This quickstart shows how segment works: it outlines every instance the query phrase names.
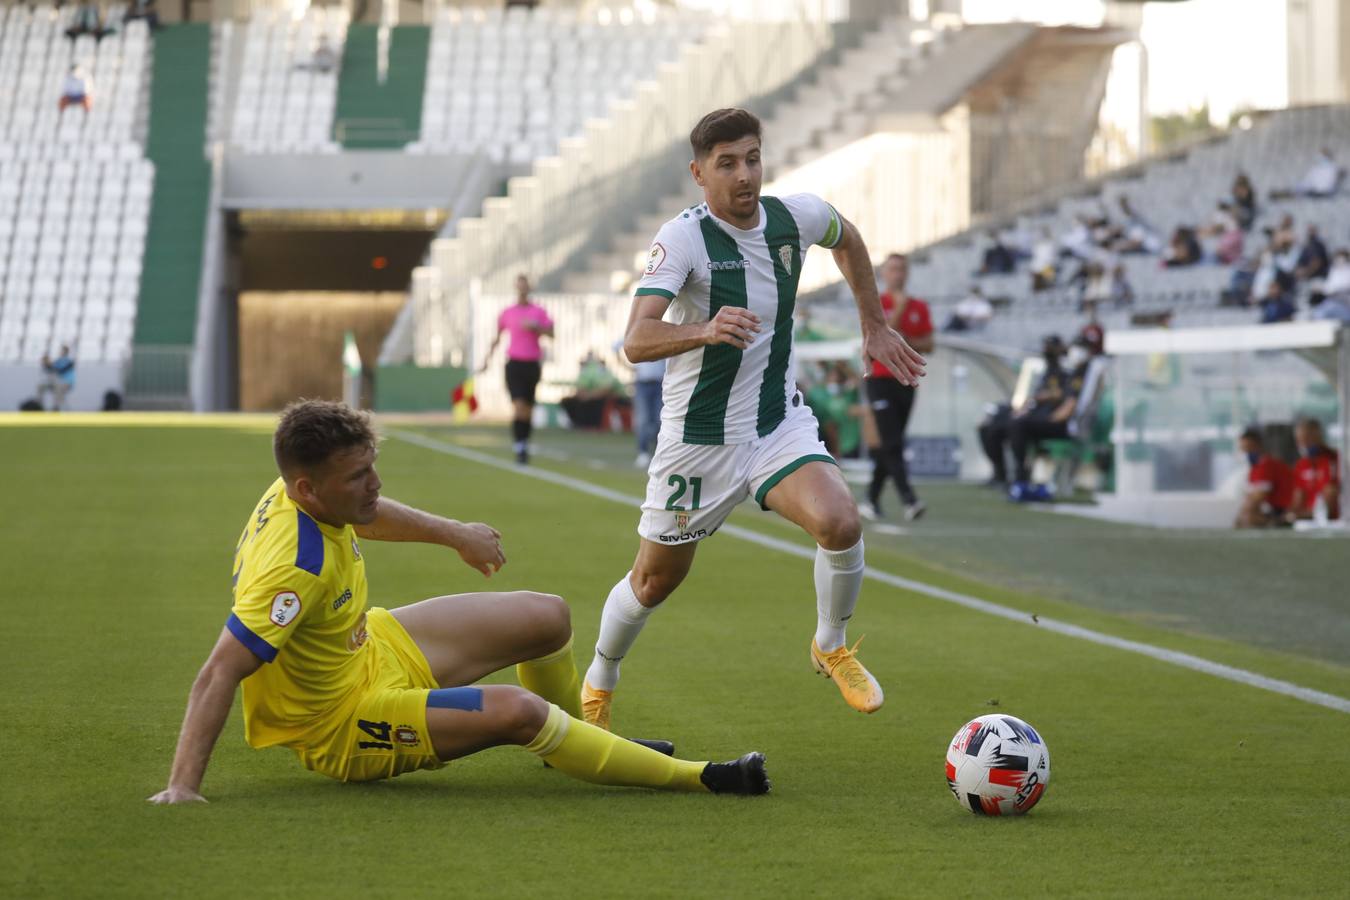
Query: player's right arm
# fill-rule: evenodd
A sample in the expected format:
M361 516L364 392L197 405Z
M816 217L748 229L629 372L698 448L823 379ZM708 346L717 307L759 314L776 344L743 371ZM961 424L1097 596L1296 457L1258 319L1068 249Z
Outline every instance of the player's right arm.
M708 321L676 324L663 321L664 313L683 287L692 271L693 261L685 243L686 239L674 223L667 223L658 233L649 253L647 266L637 288L623 344L625 356L632 363L668 358L701 347L716 344L726 344L745 350L760 330L760 318L745 308L724 307Z
M257 670L263 661L242 643L226 628L222 632L193 685L166 789L147 799L153 804L171 804L189 802L205 802L199 791L208 761L226 720L237 688L242 680Z
M484 373L487 370L505 329L503 319L505 311L498 318L498 327L492 342L485 355L481 364L477 370L478 374Z
M735 307L723 307L711 320L678 325L666 322L662 318L671 301L661 296L637 296L634 301L623 344L625 356L633 363L669 358L702 346L725 343L742 350L746 349L760 330L760 318L746 309Z

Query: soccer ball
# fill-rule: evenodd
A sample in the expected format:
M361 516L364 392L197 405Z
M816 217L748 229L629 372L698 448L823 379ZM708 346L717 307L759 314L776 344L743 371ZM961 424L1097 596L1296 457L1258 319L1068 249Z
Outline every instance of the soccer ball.
M995 816L1025 814L1040 800L1048 784L1050 773L1050 760L1047 746L1035 729L1026 722L1009 715L993 714L979 717L962 726L953 738L946 755L946 777L948 786L960 804L975 814Z

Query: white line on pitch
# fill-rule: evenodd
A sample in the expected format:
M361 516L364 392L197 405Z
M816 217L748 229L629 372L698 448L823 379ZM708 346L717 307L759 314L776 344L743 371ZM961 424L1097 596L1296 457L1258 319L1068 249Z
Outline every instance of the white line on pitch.
M1350 700L1342 697L1181 652L1118 637L1047 617L1033 618L1030 613L892 574L869 566L864 573L873 580L991 615L1098 644L1134 653L1235 682L1280 694L1345 713L1350 713ZM551 471L519 466L486 454L411 432L389 431L390 435L418 446L556 485L633 508L640 506L641 500L619 492ZM718 532L805 559L814 560L815 550L728 523Z

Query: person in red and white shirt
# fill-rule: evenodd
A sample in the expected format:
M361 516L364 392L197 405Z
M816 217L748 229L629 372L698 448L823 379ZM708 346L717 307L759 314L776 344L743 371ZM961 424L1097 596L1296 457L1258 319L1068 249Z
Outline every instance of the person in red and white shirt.
M907 428L917 389L900 383L885 366L876 361L866 382L867 396L881 442L880 452L873 457L874 466L866 504L860 507L861 514L870 519L881 519L880 498L887 477L893 477L903 505L905 520L913 521L923 515L927 507L916 495L909 480L905 456ZM907 294L908 261L902 253L891 253L883 263L881 273L885 291L880 298L887 324L901 334L913 349L922 354L930 352L934 345L934 330L928 304Z
M1294 474L1291 467L1265 450L1263 437L1259 428L1251 427L1244 431L1239 439L1239 448L1246 457L1250 466L1247 491L1235 523L1236 528L1263 528L1281 524L1285 521L1285 516L1292 506L1294 490Z
M1322 423L1316 419L1304 418L1295 425L1295 439L1301 456L1293 469L1294 485L1292 504L1286 515L1290 521L1315 518L1315 508L1318 498L1322 499L1327 520L1337 520L1340 516L1341 485L1339 474L1339 456L1336 450L1326 445Z

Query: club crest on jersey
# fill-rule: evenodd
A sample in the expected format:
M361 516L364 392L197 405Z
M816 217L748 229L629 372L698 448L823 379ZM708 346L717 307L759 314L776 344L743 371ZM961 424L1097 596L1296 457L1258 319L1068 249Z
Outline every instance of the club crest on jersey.
M778 247L778 256L786 275L792 276L792 262L793 258L792 247L789 243Z
M363 612L356 626L349 634L347 641L347 645L350 652L356 652L365 644L368 638L368 633L366 625L367 621L366 613Z
M416 746L420 739L417 730L407 725L399 725L393 732L394 739L400 744L407 746Z
M273 597L269 619L277 626L283 628L287 627L293 620L299 616L301 609L301 601L296 593L289 591L281 591Z
M666 258L666 252L662 244L658 242L653 244L650 250L647 264L645 270L645 275L651 275L658 271L663 264Z
M675 513L675 523L678 531L683 532L688 529L691 515L687 512L681 511Z

